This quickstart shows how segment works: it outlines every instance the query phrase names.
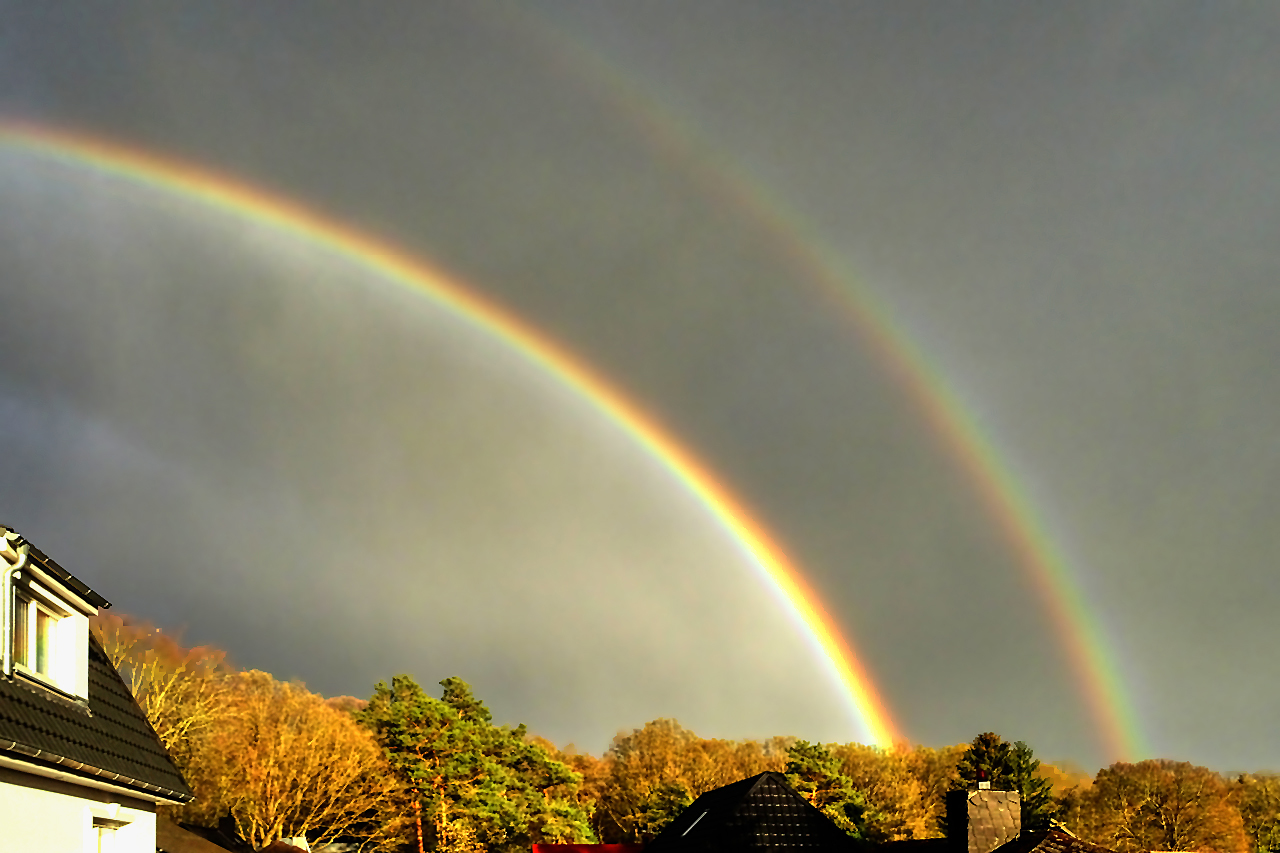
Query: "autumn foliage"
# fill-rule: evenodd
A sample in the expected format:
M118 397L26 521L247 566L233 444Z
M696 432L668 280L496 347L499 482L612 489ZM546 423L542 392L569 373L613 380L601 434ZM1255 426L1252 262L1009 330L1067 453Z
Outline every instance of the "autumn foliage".
M1235 803L1231 784L1221 775L1206 768L1169 760L1148 760L1133 764L1121 762L1100 770L1088 791L1084 793L1077 828L1081 834L1121 853L1155 850L1166 851L1212 851L1216 853L1246 853L1251 846L1240 811Z
M188 779L201 797L187 810L191 819L212 823L225 814L233 818L240 837L259 848L280 837L306 836L314 843L324 843L355 834L374 843L395 838L398 822L395 815L398 788L370 734L349 715L331 707L300 685L281 682L264 672L250 671L229 675L224 695L228 712L201 742L188 768Z
M601 757L561 748L518 727L496 726L483 702L458 678L445 679L438 699L403 675L376 687L369 701L349 696L326 698L260 671L239 671L215 648L189 648L148 624L105 614L94 619L95 635L198 797L193 804L169 812L175 820L208 827L229 821L256 850L284 837L305 836L313 846L337 840L363 851L402 850L442 853L527 850L531 843L643 842L654 836L702 793L764 771L786 772L793 786L855 837L873 843L941 836L946 791L971 784L979 772L1030 797L1033 823L1058 826L1119 853L1155 850L1218 853L1280 853L1280 777L1268 774L1223 775L1188 763L1165 760L1113 764L1094 775L1035 761L1028 746L986 732L965 745L884 749L858 744L813 744L791 737L739 741L702 738L667 718L619 734Z

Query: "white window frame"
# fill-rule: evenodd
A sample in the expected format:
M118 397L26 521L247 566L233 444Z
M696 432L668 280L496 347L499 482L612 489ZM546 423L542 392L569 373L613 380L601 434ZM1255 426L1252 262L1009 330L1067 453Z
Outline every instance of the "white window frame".
M40 683L64 693L74 693L70 685L66 684L66 661L64 657L68 651L64 627L72 627L64 620L72 614L55 596L31 580L13 584L12 597L13 630L10 639L14 671ZM47 672L38 670L34 664L37 659L37 614L41 610L53 620L49 627ZM20 661L17 646L17 618L26 618L28 648L26 652L27 663ZM26 607L21 607L22 599L26 599Z
M17 562L10 561L8 554L0 555L0 609L3 613L3 627L0 631L0 656L3 660L3 677L15 677L75 700L89 699L88 656L90 641L89 618L98 612L98 608L83 597L64 587L58 579L50 577L28 561L26 546L22 544ZM37 602L37 606L54 619L47 672L41 673L31 663L17 664L15 646L18 618L18 593ZM22 607L29 644L34 636L35 621L33 605ZM27 651L29 661L34 648L29 645ZM5 533L5 545L13 537Z

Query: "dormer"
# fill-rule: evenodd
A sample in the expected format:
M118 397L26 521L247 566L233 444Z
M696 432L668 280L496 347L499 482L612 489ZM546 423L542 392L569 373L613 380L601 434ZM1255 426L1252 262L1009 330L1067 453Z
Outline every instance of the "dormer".
M72 699L88 701L89 617L111 604L29 543L17 532L0 527L0 592L3 596L3 674Z

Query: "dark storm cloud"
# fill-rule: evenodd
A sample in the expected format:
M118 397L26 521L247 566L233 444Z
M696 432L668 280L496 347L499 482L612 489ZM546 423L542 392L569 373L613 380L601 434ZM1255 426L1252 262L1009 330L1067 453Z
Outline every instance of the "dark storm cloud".
M432 4L371 16L345 6L127 4L88 10L10 3L0 45L4 111L78 125L205 163L278 189L438 259L563 339L656 410L775 526L867 658L912 737L928 742L959 741L989 728L1031 741L1042 754L1101 761L1092 727L1040 606L991 520L891 378L750 219L731 209L636 132L635 116L556 43L577 40L699 137L706 157L723 156L796 210L807 227L896 308L978 413L1070 552L1093 605L1112 634L1157 752L1231 767L1280 763L1257 750L1280 696L1256 661L1275 642L1268 514L1276 499L1275 272L1277 116L1276 16L1268 9L1226 4L1074 4L1068 7L829 4L545 4L518 7ZM414 409L376 430L340 408L317 407L296 450L294 420L315 389L290 400L244 388L270 416L244 424L230 407L203 412L204 389L229 381L208 372L227 353L200 353L136 385L189 404L200 443L174 424L135 424L119 439L197 473L165 489L218 489L224 519L172 512L174 534L155 560L209 548L231 517L252 525L256 498L333 521L313 495L328 443L370 429L369 448L390 447L417 423ZM29 423L57 399L101 422L121 367L112 358L75 360L57 346L48 357L5 362L3 378ZM236 341L237 376L309 356L255 330L255 317L288 318L297 307L272 288L241 288L215 311ZM346 330L343 346L317 356L355 393L391 394L402 358ZM109 317L50 325L49 307L75 291L48 284L27 313L43 337L107 335ZM395 540L414 531L396 507L374 502L355 519ZM220 482L213 462L255 454L273 463ZM309 560L310 539L280 535L272 561ZM468 455L478 466L507 464L497 439ZM463 499L447 510L462 526L492 516ZM389 456L362 474L369 488L403 469ZM70 537L70 525L46 502L34 523ZM173 342L125 341L101 351L158 352ZM274 646L307 651L289 625L275 625ZM163 246L131 247L140 264L165 264ZM129 522L124 508L87 504L83 519L109 514ZM499 517L535 512L537 501L490 508ZM131 311L166 302L129 291ZM35 291L7 286L5 311ZM68 276L91 264L79 242Z

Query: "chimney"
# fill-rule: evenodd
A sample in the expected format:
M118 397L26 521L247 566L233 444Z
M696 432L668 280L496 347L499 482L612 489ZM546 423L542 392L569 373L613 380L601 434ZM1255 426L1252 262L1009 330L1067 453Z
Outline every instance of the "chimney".
M951 791L947 797L947 824L949 845L954 853L989 853L1009 841L1016 839L1020 833L1020 795L1016 792L992 790L988 787L972 791Z

